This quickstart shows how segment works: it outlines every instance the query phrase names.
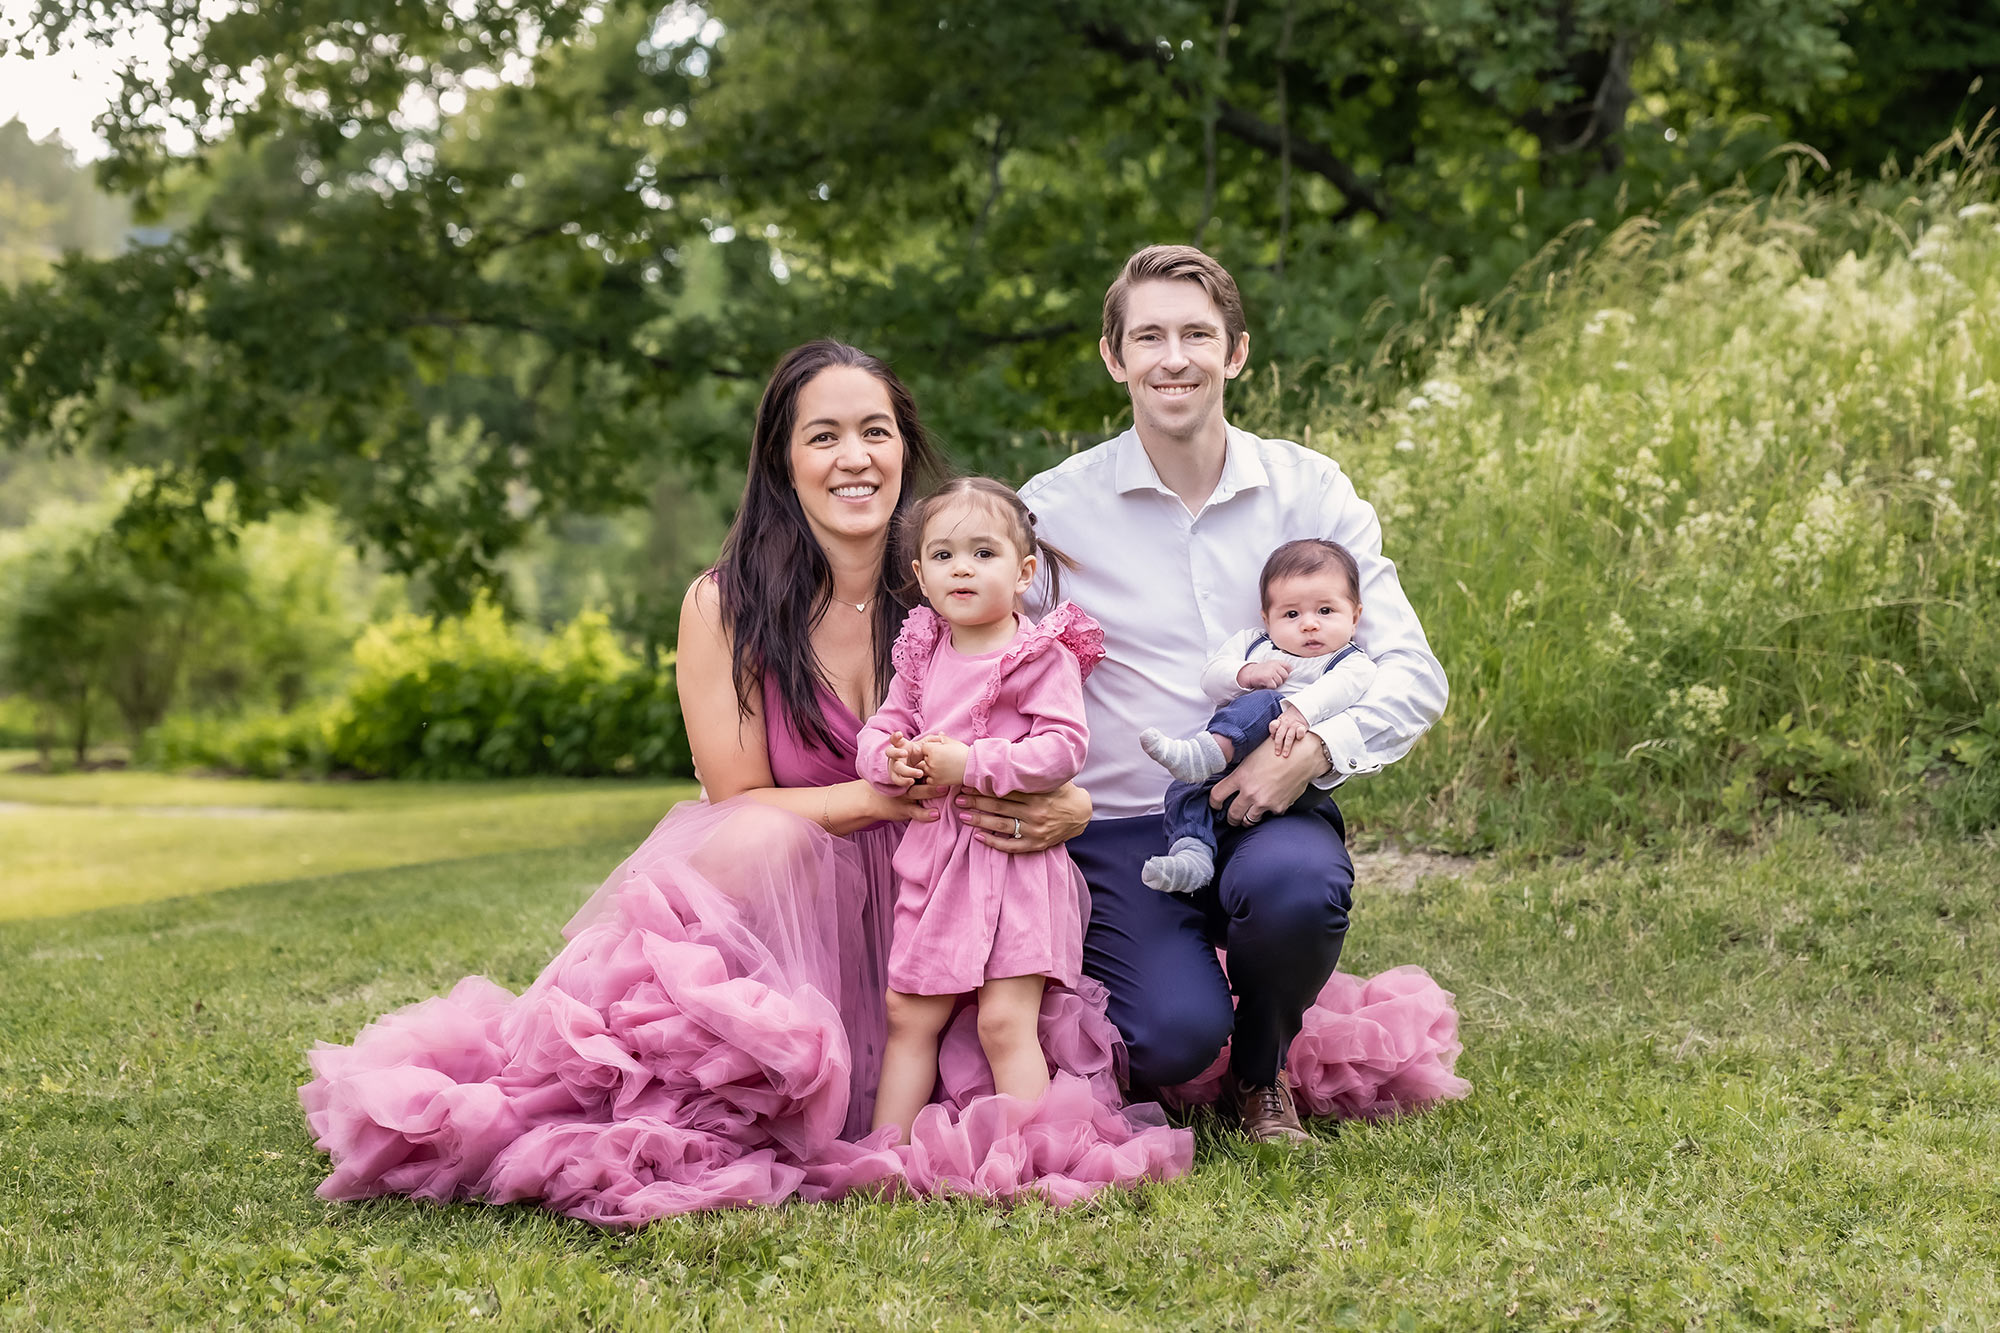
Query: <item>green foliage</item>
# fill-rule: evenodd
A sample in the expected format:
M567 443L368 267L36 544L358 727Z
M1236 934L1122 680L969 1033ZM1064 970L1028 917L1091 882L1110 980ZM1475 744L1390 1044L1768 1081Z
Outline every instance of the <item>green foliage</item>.
M8 563L14 583L0 647L0 687L19 695L35 709L34 742L47 759L56 744L66 742L76 763L82 763L108 707L104 662L113 646L113 624L132 609L127 592L110 573L95 566L83 551L42 553Z
M1524 275L1526 316L1504 302L1460 316L1425 383L1321 411L1311 430L1370 497L1454 687L1448 716L1408 759L1350 795L1365 821L1456 846L1555 849L1646 842L1674 825L1747 833L1789 812L1933 809L1960 830L2000 824L2000 757L1991 743L2000 675L2000 194L1989 144L1915 179L1860 190L1721 197L1672 230L1631 224L1584 264Z
M48 736L45 718L29 699L16 695L0 695L0 749L18 749L41 746Z
M1992 842L1910 837L1892 823L1829 836L1794 828L1754 855L1680 849L1659 857L1426 876L1398 890L1361 857L1361 900L1344 963L1359 972L1421 960L1458 996L1471 1099L1437 1113L1324 1133L1299 1152L1255 1152L1203 1119L1191 1177L1073 1210L870 1200L670 1218L636 1233L607 1233L521 1205L331 1204L312 1197L326 1170L298 1111L307 1050L476 972L525 987L560 944L559 927L631 845L623 841L280 884L0 927L0 1238L0 1323L25 1328L204 1327L982 1330L1017 1324L1084 1329L1985 1329L2000 1324L2000 1195L1991 1166L2000 1144Z
M356 563L323 515L287 515L232 536L177 509L145 522L109 523L116 498L93 505L49 504L31 525L0 538L0 567L9 587L0 597L0 689L15 691L42 711L36 734L45 752L60 739L80 763L109 710L134 744L178 703L219 710L271 702L286 710L301 702L348 646L356 627Z
M551 0L334 6L288 0L188 24L168 83L135 73L107 118L111 179L193 219L169 243L102 262L75 261L0 303L0 431L17 442L40 433L174 472L204 504L222 486L246 517L319 500L448 609L462 609L545 516L631 504L662 454L698 471L741 457L751 390L785 345L833 332L892 356L961 462L1018 480L1109 425L1124 409L1092 354L1099 300L1119 261L1143 242L1199 239L1243 279L1258 352L1306 393L1382 346L1384 328L1489 296L1554 236L1680 206L1738 178L1772 184L1784 138L1842 137L1833 165L1875 171L1883 142L1910 158L1993 99L1962 94L2000 34L2000 18L1966 0L1947 23L1898 4L1431 0L1388 6L1353 0L975 3L929 0L841 7L818 0L719 0L699 8ZM17 23L27 45L73 42L136 22L132 11L69 0L39 0ZM162 153L163 127L178 121L200 145L191 162ZM1413 369L1426 350L1392 339L1388 352ZM1918 74L1883 54L1921 56Z
M603 612L583 612L543 643L512 626L490 602L481 602L462 618L435 618L403 614L368 628L353 648L355 671L341 696L324 706L287 715L257 714L226 720L190 716L170 720L149 737L144 757L166 767L213 766L261 776L337 772L379 777L438 779L533 776L684 775L693 771L669 663L656 669L634 660L621 648Z

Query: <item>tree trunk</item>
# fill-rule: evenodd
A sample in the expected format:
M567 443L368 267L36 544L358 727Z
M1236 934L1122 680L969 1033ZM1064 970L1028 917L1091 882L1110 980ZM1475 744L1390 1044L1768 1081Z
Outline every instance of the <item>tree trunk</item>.
M74 762L78 768L83 768L87 759L92 701L90 690L86 687L79 691L73 730Z

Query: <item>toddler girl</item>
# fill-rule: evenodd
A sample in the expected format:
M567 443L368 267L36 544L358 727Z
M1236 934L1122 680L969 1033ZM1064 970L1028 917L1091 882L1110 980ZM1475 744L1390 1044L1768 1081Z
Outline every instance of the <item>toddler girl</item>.
M1074 565L1035 534L1032 517L1012 490L990 479L961 477L911 508L903 535L925 605L912 610L892 651L896 672L885 702L859 733L857 768L863 778L890 792L924 782L999 794L1050 791L1073 779L1087 749L1081 680L1103 655L1101 630L1076 607L1061 602L1037 625L1016 610L1018 600L1044 566L1056 604L1060 568ZM893 861L899 884L888 970L888 1038L876 1105L875 1128L895 1123L904 1142L937 1081L939 1037L962 995L977 994L978 1034L998 1092L1035 1101L1050 1081L1036 1029L1046 982L1075 987L1081 971L1084 885L1063 848L1014 855L984 845L970 825L948 818L910 825Z

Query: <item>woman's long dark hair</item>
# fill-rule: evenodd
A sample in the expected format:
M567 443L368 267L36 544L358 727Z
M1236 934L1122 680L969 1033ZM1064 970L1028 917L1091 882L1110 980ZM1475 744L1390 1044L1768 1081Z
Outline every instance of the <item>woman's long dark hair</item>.
M890 651L907 607L898 597L897 544L893 537L905 512L946 469L920 421L909 391L882 360L836 340L820 339L788 351L773 372L758 406L743 497L716 564L723 623L732 640L732 674L740 715L746 715L763 679L774 684L793 730L804 740L831 750L840 749L817 696L825 676L811 648L810 630L832 601L832 568L810 527L797 496L790 463L790 447L800 391L821 372L834 367L857 367L874 377L886 390L904 448L900 489L885 538L882 564L871 608L875 684L879 689L892 675Z

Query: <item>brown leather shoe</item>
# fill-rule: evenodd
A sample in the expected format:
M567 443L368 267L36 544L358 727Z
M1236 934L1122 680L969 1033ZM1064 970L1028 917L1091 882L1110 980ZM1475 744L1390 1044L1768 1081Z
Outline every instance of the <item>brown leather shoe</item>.
M1274 1085L1252 1086L1233 1079L1233 1102L1242 1131L1254 1143L1299 1143L1308 1141L1310 1137L1302 1127L1288 1086L1281 1074Z

